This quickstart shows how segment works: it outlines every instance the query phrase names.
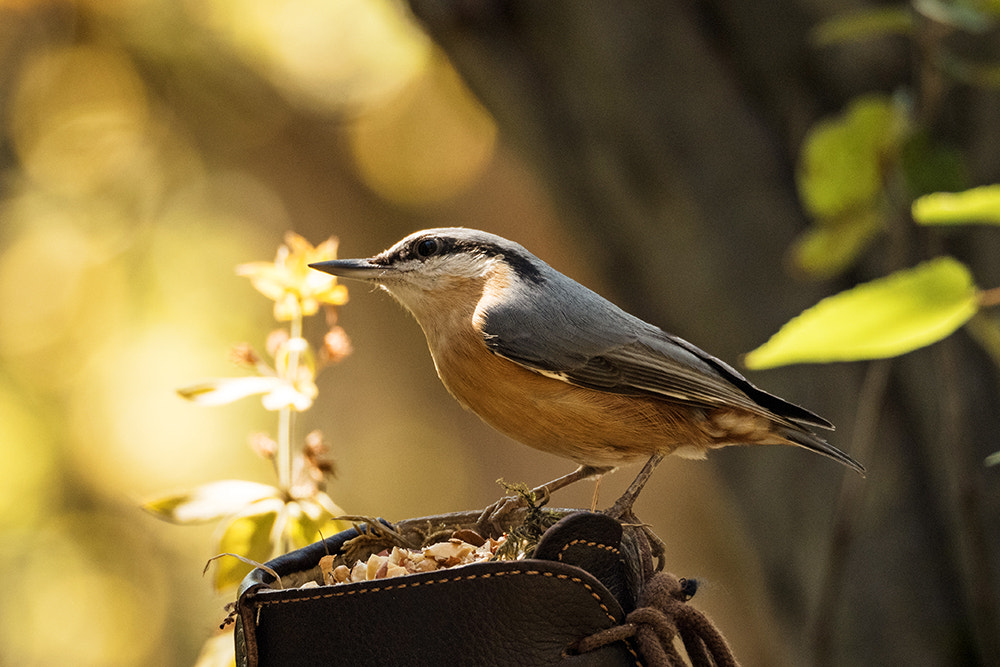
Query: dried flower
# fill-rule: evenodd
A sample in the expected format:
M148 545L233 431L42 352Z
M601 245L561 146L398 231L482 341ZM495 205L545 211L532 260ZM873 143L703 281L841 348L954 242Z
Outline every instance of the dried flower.
M333 326L324 337L322 347L320 353L322 361L326 363L337 363L352 352L352 348L351 343L344 329L338 326Z
M295 498L303 498L312 497L325 490L326 479L336 475L336 466L334 461L326 456L330 449L323 440L322 433L317 429L308 434L300 456L296 457L293 466L293 482L289 494Z
M264 433L254 433L249 438L249 444L252 450L258 455L266 460L273 460L276 456L278 448L278 443L272 438Z
M236 364L241 366L256 367L261 361L260 357L249 343L242 343L234 345L230 352L230 359Z
M277 356L282 347L287 344L290 337L289 332L285 329L274 329L267 337L265 343L265 349L272 358Z
M304 237L289 231L285 238L285 244L279 247L274 262L257 261L239 265L236 270L238 275L248 277L256 289L275 302L274 316L279 321L288 321L298 316L314 315L322 304L337 306L347 303L348 295L346 287L339 284L334 276L310 269L308 264L336 258L338 240L333 236L314 248Z

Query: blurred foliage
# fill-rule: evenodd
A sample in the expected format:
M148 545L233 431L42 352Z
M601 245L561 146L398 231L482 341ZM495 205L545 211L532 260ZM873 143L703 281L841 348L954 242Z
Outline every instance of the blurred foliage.
M945 26L974 33L982 33L988 31L1000 15L1000 3L995 0L915 0L910 4L868 7L839 14L817 26L811 33L812 40L817 46L826 47L842 43L877 38L890 34L900 34L912 37L918 32L919 17L925 17Z
M220 618L226 597L214 597L197 572L217 547L267 558L273 549L310 542L338 509L321 490L324 444L310 433L300 456L281 462L285 477L275 486L238 434L268 429L265 413L244 402L218 410L198 410L177 399L173 389L204 375L223 377L232 371L220 351L255 334L266 312L231 270L243 260L269 255L285 228L327 225L330 199L342 201L337 217L346 226L365 227L374 201L402 202L404 217L463 193L491 161L495 143L495 127L398 4L390 0L208 1L120 0L116 2L0 0L0 398L0 436L5 455L0 471L0 566L13 575L0 596L0 664L157 665L192 663ZM346 335L327 326L314 349L296 348L302 335L271 336L264 357L237 356L254 373L227 386L245 394L258 381L268 406L286 414L313 404L316 371L348 350ZM319 275L281 261L303 258L301 237L289 237L288 250L266 273L251 265L243 268L275 298L275 313L282 322L344 297L341 286L313 289ZM224 521L221 529L162 526L138 510L138 499L167 488L187 489L160 497L150 508L177 521ZM202 654L203 664L232 662L232 638L219 634ZM244 565L221 562L215 578L219 585L237 580ZM208 384L194 394L217 399L226 383ZM223 477L246 478L225 488L203 480ZM268 451L271 438L258 436L252 443L258 454ZM305 290L289 297L288 285Z
M887 7L865 8L855 11L840 14L824 22L813 29L810 36L815 46L826 47L841 43L876 38L895 33L910 35L914 29L913 15L909 7L901 5Z
M808 132L801 149L797 179L800 199L814 226L799 238L791 251L792 262L801 272L817 279L842 275L865 257L883 233L909 238L905 230L917 225L934 226L1000 222L1000 185L988 185L968 189L962 155L948 146L930 139L931 128L920 117L921 100L913 101L914 91L904 90L893 96L874 94L856 97L841 115L818 122ZM849 361L895 357L942 340L963 325L1000 366L1000 320L980 314L980 309L998 305L1000 288L979 291L969 268L951 257L939 257L912 268L899 268L885 276L827 298L786 323L771 339L745 356L747 367L760 369L795 363ZM837 16L814 29L811 37L819 47L900 32L915 40L921 40L921 19L933 22L939 29L982 33L1000 23L1000 4L990 1L965 3L940 0L914 0L908 7L867 9ZM931 58L942 74L978 86L995 86L994 64L968 63L949 51L939 39L925 39L934 45Z
M913 202L912 209L913 218L918 224L931 225L966 224L982 223L987 224L1000 224L1000 185L978 187L956 193L934 193L920 197Z
M839 116L822 120L810 128L800 150L797 180L801 202L814 223L792 248L792 263L804 274L821 279L842 274L857 262L880 235L887 232L904 207L920 196L939 191L951 192L969 187L962 158L955 149L930 139L930 130L919 116L921 101L912 99L915 91L903 89L892 96L874 93L857 96ZM867 8L837 15L816 27L811 34L815 46L822 47L902 33L915 42L924 39L933 42L933 64L945 75L977 86L996 86L994 71L1000 64L971 63L951 51L939 37L932 40L921 35L923 21L932 21L937 29L983 32L1000 22L1000 4L993 2L947 2L943 0L915 0L907 5Z
M793 251L796 265L807 274L818 276L836 275L851 264L885 226L886 210L890 204L886 202L884 188L887 171L893 169L898 161L901 138L906 132L907 118L892 99L880 94L855 99L841 117L822 121L811 128L802 148L797 181L801 200L815 222L813 227L798 240Z
M840 116L820 121L811 128L802 145L797 180L800 198L814 225L798 239L792 249L792 260L798 271L815 278L829 278L843 273L858 261L879 237L887 233L901 213L901 208L917 197L938 190L959 190L966 184L962 159L955 150L930 142L926 129L917 122L912 104L904 93L896 96L872 94L857 97Z

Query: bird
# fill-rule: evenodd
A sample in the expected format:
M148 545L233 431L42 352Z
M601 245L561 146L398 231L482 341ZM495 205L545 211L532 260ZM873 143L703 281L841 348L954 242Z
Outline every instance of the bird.
M413 315L424 332L438 376L455 399L501 433L530 447L572 460L579 466L572 472L535 489L544 495L584 478L597 478L624 464L645 458L647 464L615 505L619 514L628 511L655 467L669 454L702 459L709 450L732 445L793 445L824 455L864 475L865 467L815 433L814 429L834 429L827 419L756 387L733 367L683 339L630 314L603 297L555 269L517 243L491 233L462 227L424 229L409 235L377 255L362 259L336 259L309 264L313 268L341 278L365 281L386 290Z

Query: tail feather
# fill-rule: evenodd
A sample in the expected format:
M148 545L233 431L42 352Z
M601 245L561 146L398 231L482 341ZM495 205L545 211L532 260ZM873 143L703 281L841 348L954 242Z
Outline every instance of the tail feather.
M804 429L788 427L780 430L779 434L793 444L820 454L839 462L853 469L864 478L866 475L866 470L864 466L847 454L813 433Z

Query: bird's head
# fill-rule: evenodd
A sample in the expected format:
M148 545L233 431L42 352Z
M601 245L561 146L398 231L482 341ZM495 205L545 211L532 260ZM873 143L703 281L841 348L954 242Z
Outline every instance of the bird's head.
M481 296L488 281L498 281L505 288L516 288L524 284L543 282L548 266L521 246L502 237L476 230L461 228L437 228L413 233L377 255L364 259L339 259L310 264L312 268L344 278L362 280L377 284L388 291L419 318L428 309L439 308L450 300Z

